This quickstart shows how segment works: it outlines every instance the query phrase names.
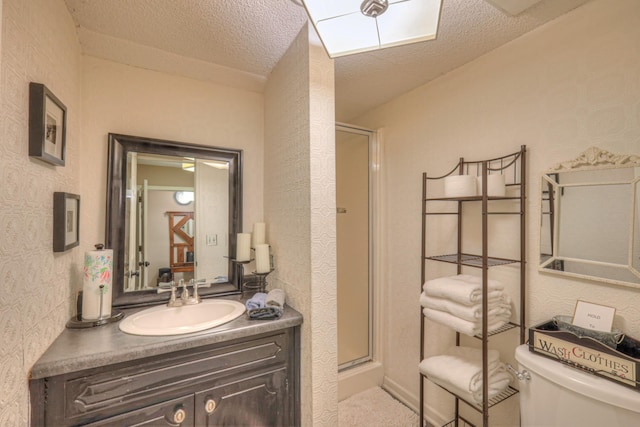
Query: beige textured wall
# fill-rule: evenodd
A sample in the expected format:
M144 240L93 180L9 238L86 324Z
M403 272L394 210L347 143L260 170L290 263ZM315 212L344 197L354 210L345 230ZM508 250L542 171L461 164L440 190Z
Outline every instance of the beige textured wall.
M264 112L262 94L147 70L86 56L82 58L84 67L82 92L84 117L83 124L83 142L81 178L84 192L83 221L88 243L104 241L105 201L107 157L107 137L109 132L239 149L243 149L244 228L250 230L252 222L262 220L263 202L262 195Z
M617 308L619 326L630 335L640 338L640 291L582 280L540 274L537 270L540 177L543 171L558 161L572 159L592 144L615 153L640 153L640 2L633 0L599 0L588 4L478 59L371 112L356 122L370 128L385 127L387 219L389 292L385 360L386 378L417 401L418 379L420 252L421 174L424 170L434 174L447 173L461 156L470 159L488 158L516 151L524 143L529 149L528 234L527 302L529 327L557 314L571 313L578 298L605 303ZM437 352L450 343L446 331L437 329L435 337L428 340L428 352ZM508 425L499 414L493 419Z
M333 60L329 59L313 28L308 28L309 41L309 96L310 110L308 119L310 123L310 172L311 260L310 305L312 362L311 362L314 398L313 403L313 426L335 426L337 422L337 289L335 164L335 101L334 68Z
M265 92L265 218L268 228L268 239L276 258L276 270L270 277L271 286L286 289L289 304L303 314L301 392L303 425L331 426L337 423L336 277L335 240L335 142L333 65L320 46L310 45L308 29L304 27L269 77Z
M82 194L81 207L84 200L79 183L80 161L81 98L80 94L81 64L80 48L73 23L62 0L0 0L2 7L0 110L0 275L3 284L0 299L0 360L0 426L26 426L29 418L28 377L32 365L60 332L71 315L74 290L80 288L82 248L54 254L52 250L52 228L53 192L60 191ZM67 107L66 165L57 167L28 158L28 88L31 81L45 84ZM81 222L81 246L89 242Z
M3 30L2 32L3 26L3 13L2 15L3 7L3 0L0 0L0 78L2 74L2 55L3 57L2 50L2 40ZM2 86L1 81L3 80L0 80L0 99L2 99ZM1 119L4 115L4 110L0 113L0 117Z

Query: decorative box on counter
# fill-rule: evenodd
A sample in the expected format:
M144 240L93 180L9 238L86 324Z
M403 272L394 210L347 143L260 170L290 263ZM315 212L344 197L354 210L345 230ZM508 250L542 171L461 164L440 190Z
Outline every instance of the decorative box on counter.
M590 336L581 336L567 330L562 330L558 325L558 320L551 320L529 329L529 350L552 359L616 382L640 391L640 342L627 336L620 335L620 340L610 347Z

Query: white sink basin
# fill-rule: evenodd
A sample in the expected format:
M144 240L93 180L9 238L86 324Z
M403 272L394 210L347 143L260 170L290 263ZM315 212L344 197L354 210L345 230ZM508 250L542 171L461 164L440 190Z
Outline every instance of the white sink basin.
M185 334L200 331L221 325L237 318L245 312L245 307L241 302L221 299L203 300L198 304L176 307L158 306L143 310L126 317L119 325L120 330L126 333L137 335L156 336Z

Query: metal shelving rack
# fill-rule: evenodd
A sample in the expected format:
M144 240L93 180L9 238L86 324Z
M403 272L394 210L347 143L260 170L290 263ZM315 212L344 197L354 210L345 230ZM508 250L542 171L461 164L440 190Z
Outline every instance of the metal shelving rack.
M457 274L461 274L463 267L481 268L482 272L483 293L482 308L483 319L482 334L474 337L482 341L483 365L483 395L488 396L488 363L487 358L489 337L519 327L520 344L525 343L525 265L526 241L525 237L526 177L526 146L522 145L520 150L502 157L478 161L465 161L463 157L452 171L442 176L430 177L423 173L422 215L422 225L421 288L426 280L426 266L428 261L451 263L457 265ZM496 331L488 332L487 327L488 303L487 294L488 268L508 264L519 264L520 276L520 298L519 324L509 323ZM488 256L488 219L489 215L518 215L520 219L520 252L518 258L511 259ZM457 215L457 253L432 256L427 256L427 217L433 215ZM441 197L428 197L428 185L431 180L439 180L455 174L468 174L475 169L476 175L482 177L482 194L478 196L453 198ZM464 203L481 203L482 219L482 250L480 254L471 254L463 251L462 220ZM460 401L464 402L470 407L482 413L484 427L489 426L489 409L519 392L515 388L509 387L503 392L489 400L485 399L481 404L466 401L455 395L455 419L444 427L464 427L474 425L460 415L459 407ZM490 173L505 174L509 194L515 186L518 196L492 197L487 195L487 176ZM518 202L518 210L510 211L489 211L490 202L499 200L513 200ZM457 202L457 210L453 212L428 211L428 206L433 202ZM420 414L421 426L425 425L424 412L424 392L426 376L420 373ZM421 307L420 360L425 358L425 318ZM460 334L456 332L456 345L460 345Z

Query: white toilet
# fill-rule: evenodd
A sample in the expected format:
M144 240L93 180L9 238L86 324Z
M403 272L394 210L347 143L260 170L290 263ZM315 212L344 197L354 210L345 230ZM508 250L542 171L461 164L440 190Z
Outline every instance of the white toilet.
M625 427L640 426L640 392L562 364L542 356L530 352L527 345L521 345L516 350L515 355L521 373L526 370L531 378L519 381L520 395L521 427L529 427L577 426L584 427Z

